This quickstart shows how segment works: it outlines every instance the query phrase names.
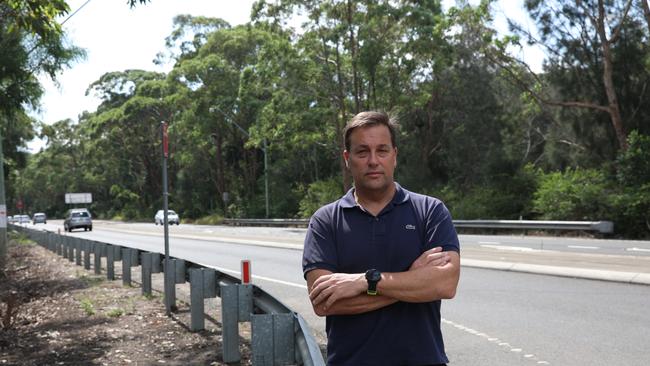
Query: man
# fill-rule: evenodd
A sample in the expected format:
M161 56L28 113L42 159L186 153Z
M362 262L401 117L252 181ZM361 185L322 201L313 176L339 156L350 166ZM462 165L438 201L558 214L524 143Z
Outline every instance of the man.
M342 198L319 209L311 218L304 246L303 267L313 308L317 315L326 317L326 330L328 337L328 365L371 366L416 365L444 365L447 361L440 326L440 300L454 298L460 274L459 242L450 214L442 202L434 198L407 191L394 181L393 175L397 162L396 131L398 123L382 112L362 112L350 120L344 129L345 149L343 157L354 181L354 187Z

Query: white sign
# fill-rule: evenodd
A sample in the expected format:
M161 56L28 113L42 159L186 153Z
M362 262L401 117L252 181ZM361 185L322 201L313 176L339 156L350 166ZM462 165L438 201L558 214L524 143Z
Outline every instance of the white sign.
M92 194L90 193L66 193L65 196L65 204L69 204L92 203Z
M6 228L7 226L7 213L6 206L7 205L4 204L0 205L0 228Z

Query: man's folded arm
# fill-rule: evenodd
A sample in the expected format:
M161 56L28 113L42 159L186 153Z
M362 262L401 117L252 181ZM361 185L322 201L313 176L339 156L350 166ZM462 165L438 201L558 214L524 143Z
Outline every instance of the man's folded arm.
M323 302L316 304L312 301L312 306L316 315L320 316L335 315L346 315L359 314L379 309L399 301L386 296L378 295L373 296L362 293L355 296L341 299L328 306ZM308 291L311 292L315 281L321 276L334 274L331 271L323 269L314 269L306 273Z

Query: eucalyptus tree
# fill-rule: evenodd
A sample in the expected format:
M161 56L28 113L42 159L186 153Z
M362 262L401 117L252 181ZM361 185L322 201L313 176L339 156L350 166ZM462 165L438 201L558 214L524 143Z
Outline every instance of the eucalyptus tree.
M160 137L160 122L168 119L172 116L167 97L171 94L165 81L166 74L139 70L125 70L127 71L106 73L89 87L89 91L95 94L101 101L96 111L82 115L77 128L77 134L82 137L82 149L88 158L84 177L106 209L112 208L115 214L122 214L128 217L140 217L156 209L161 190Z
M545 89L527 88L540 101L548 105L582 109L585 111L563 112L560 118L573 121L577 145L584 149L596 151L601 160L613 160L617 149L627 149L627 134L634 129L640 129L648 133L644 106L649 100L645 91L648 80L646 60L649 56L648 42L650 30L643 4L647 8L647 1L621 0L598 0L573 2L553 1L526 1L526 6L538 27L539 39L513 23L513 29L526 38L528 42L538 44L548 50L544 77L539 79L539 85L546 85Z

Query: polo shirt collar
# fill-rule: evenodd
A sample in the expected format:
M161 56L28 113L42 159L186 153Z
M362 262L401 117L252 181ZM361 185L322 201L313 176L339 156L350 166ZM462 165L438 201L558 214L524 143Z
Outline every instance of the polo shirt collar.
M397 205L407 202L409 199L408 191L404 190L396 181L395 183L396 191L394 196L391 202L392 206ZM352 187L341 199L340 203L342 208L351 208L357 206L354 196L354 187Z

